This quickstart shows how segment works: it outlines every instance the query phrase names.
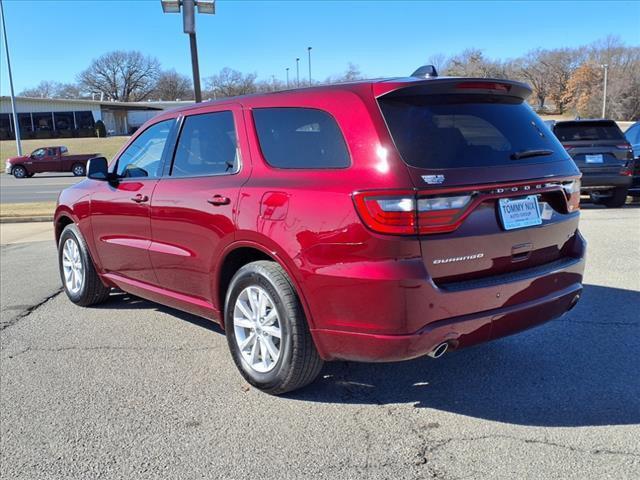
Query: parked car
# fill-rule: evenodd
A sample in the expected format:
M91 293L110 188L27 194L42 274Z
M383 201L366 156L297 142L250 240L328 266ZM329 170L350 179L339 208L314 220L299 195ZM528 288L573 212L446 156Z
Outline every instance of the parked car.
M70 155L66 146L54 146L52 147L45 147L36 149L29 155L14 157L7 159L5 166L5 172L8 174L13 174L15 178L30 178L37 173L52 172L71 172L76 176L84 176L86 172L86 164L89 159L99 154L95 153L89 154Z
M632 182L633 158L631 147L615 122L610 120L575 120L571 121L556 121L552 130L576 163L582 173L582 189L583 193L590 195L592 202L610 207L617 208L624 205Z
M582 291L585 243L578 229L580 172L565 150L526 103L531 88L517 81L438 77L393 79L324 86L203 103L160 114L140 128L108 166L106 158L91 159L88 168L88 179L61 192L54 220L62 282L70 301L87 307L105 301L113 288L217 321L225 330L232 357L247 382L276 395L302 387L318 376L324 361L341 359L366 362L399 361L427 355L437 358L444 353L518 332L563 315L577 303Z
M628 193L633 196L640 196L640 122L636 122L625 131L625 137L631 146L633 151L634 163L632 183Z

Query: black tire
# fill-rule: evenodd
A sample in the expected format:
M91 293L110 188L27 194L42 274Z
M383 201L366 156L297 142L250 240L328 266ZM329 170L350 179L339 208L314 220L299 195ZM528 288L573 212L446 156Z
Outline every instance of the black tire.
M103 284L98 276L91 258L84 238L75 224L69 224L64 229L60 237L58 248L58 260L61 279L64 290L70 300L77 305L86 307L102 303L108 299L111 289ZM63 249L65 244L68 240L76 243L79 249L84 274L79 291L75 292L70 291L67 287L63 266Z
M86 174L86 169L84 165L80 163L79 163L72 165L72 172L74 176L85 176Z
M28 174L26 168L20 165L19 165L12 167L12 173L15 178L18 179L26 178Z
M625 205L628 192L628 188L624 187L619 187L612 190L612 196L604 199L602 199L600 203L604 205L608 208L619 208Z
M227 292L225 304L225 327L228 344L235 364L247 382L264 392L275 395L281 394L301 388L314 381L322 369L323 363L314 345L303 309L293 286L285 272L275 261L256 261L243 266L233 277ZM234 308L237 299L243 290L250 286L258 286L265 290L274 302L280 321L282 336L280 342L280 355L272 370L265 373L261 373L253 369L244 359L237 344L234 329Z

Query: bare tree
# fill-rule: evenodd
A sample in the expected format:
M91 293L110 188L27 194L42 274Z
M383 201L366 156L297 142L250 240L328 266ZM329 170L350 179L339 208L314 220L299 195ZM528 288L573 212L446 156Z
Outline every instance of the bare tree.
M62 83L51 81L42 81L36 87L24 90L19 94L22 96L40 98L53 98L76 99L84 98L80 89L76 84L66 83Z
M152 94L153 98L157 98L161 100L190 100L194 98L194 94L191 81L189 77L178 73L174 70L168 70L160 73L159 77Z
M544 54L543 50L538 49L527 53L524 58L518 60L517 70L519 71L521 77L532 87L534 95L537 101L537 108L542 111L545 107L545 102L549 95L550 85L550 79L544 66L539 60Z
M253 93L257 92L256 81L257 75L254 73L246 74L226 67L221 70L219 74L211 76L205 79L205 95L214 98L224 98Z
M78 76L78 81L81 87L88 92L105 94L106 99L120 101L140 101L145 99L153 92L160 73L160 65L157 59L135 51L114 51L103 55L97 59L93 60L90 66Z
M37 86L32 88L23 90L19 95L24 97L45 98L53 98L59 84L57 82L49 81L41 81Z
M354 81L360 80L364 78L364 77L360 70L359 66L352 62L348 62L346 70L341 74L328 77L323 83L329 84L334 83L338 83Z
M256 92L272 92L281 91L286 89L286 83L279 79L275 78L275 76L272 76L272 79L269 81L264 80L256 82Z
M447 75L465 77L476 77L507 78L507 65L503 62L490 60L485 58L481 50L477 49L467 49L460 54L455 56L450 59L444 72Z
M443 72L448 69L449 63L449 58L445 54L441 53L436 53L429 56L426 63L428 65L433 65L436 69L438 73Z

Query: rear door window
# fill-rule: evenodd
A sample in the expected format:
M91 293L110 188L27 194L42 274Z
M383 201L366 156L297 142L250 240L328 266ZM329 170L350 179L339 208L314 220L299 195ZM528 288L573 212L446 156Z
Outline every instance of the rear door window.
M561 142L580 141L607 140L624 140L624 136L618 126L613 121L593 122L564 122L555 124L554 132Z
M555 161L565 158L564 150L552 133L527 105L520 100L512 97L484 97L459 95L428 95L381 98L380 104L383 115L398 150L405 162L414 167L431 169L492 166ZM533 156L513 161L512 154L531 150L551 150L551 155Z
M239 163L236 134L232 112L226 111L187 116L184 120L177 146L170 176L177 177L204 176L236 173L239 168Z
M260 145L263 155L267 163L274 167L286 169L325 169L344 168L350 166L350 159L344 138L334 118L326 112L320 110L307 108L261 108L253 110L253 116Z

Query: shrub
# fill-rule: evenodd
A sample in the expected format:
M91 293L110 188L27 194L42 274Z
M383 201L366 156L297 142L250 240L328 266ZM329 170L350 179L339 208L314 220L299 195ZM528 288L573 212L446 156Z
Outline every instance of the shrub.
M107 132L106 127L102 120L98 120L95 124L95 132L96 136L100 138L104 138L107 136Z

